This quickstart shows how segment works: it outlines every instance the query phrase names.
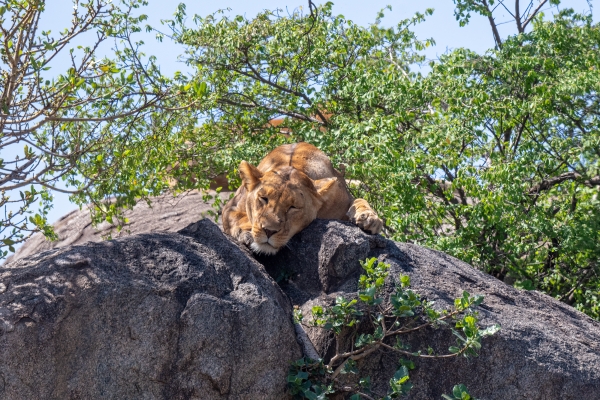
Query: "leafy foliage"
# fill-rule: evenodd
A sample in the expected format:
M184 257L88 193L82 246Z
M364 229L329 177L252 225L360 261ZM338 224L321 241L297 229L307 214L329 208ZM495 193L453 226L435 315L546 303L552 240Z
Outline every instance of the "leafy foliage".
M542 19L543 6L560 4L557 0L516 1L512 10L504 1L455 0L455 16L462 26L475 17L487 18L497 45L484 54L458 48L430 64L431 71L425 76L418 72L424 57L419 53L434 40L419 40L410 29L433 12L429 9L388 29L381 25L382 11L374 24L364 28L332 12L331 2L310 10L310 14L265 11L252 19L216 14L192 18L193 26L186 25L185 5L180 5L169 24L173 39L187 47L185 58L195 71L193 77L178 73L172 78L162 76L152 56L145 62L132 35L141 29L145 16L133 14L144 0L127 0L119 7L102 1L79 4L72 29L57 37L36 30L45 2L12 0L2 3L2 83L5 89L0 117L2 148L26 142L21 158L1 161L2 206L14 201L22 206L2 220L2 244L8 249L37 229L53 236L45 218L52 199L46 188L65 190L57 182L64 180L76 203L93 203L94 221L120 222L120 208L170 188L176 191L208 187L213 177L226 173L231 188L239 184L236 169L242 159L256 163L274 147L285 142L309 141L324 150L355 184L350 187L356 196L366 198L386 221L387 231L394 239L421 244L447 252L517 287L541 290L600 319L600 239L599 102L600 29L590 18L565 9L551 21ZM74 34L96 31L99 43L114 37L119 45L112 59L97 59L94 45L75 50L74 66L50 81L43 75L55 53L66 50ZM514 17L516 33L503 39L497 32L498 9ZM41 209L36 215L29 212L41 199ZM23 188L22 195L14 199L7 194Z
M541 289L598 318L599 260L598 234L600 226L598 201L600 138L597 133L599 111L597 70L600 65L599 53L591 50L600 39L600 31L588 18L564 12L552 22L535 21L532 32L508 38L501 49L481 56L465 50L459 50L442 58L428 78L439 118L424 133L429 138L438 138L419 151L418 157L440 160L431 164L430 177L429 199L425 193L421 201L428 203L428 218L422 214L421 221L426 230L420 231L405 225L405 231L429 236L428 242L500 278L527 289Z
M146 137L158 134L149 125L159 124L163 117L156 110L167 105L172 94L171 83L161 76L153 57L144 62L139 43L131 39L146 18L144 14L136 15L137 9L146 4L145 0L124 0L118 5L102 0L84 2L74 1L71 25L61 32L44 31L39 28L46 8L45 0L6 0L0 2L0 145L4 159L0 159L0 206L5 209L0 222L0 257L6 256L8 250L13 251L14 244L24 241L33 231L41 231L49 238L55 237L45 217L52 204L51 190L72 193L81 204L94 200L99 207L115 210L119 202L106 205L99 201L118 193L130 203L155 188L163 190L162 182L153 185L142 177L148 172L136 168L140 157L133 158L137 146L144 146L146 156L157 157ZM101 58L98 53L102 43L115 40L114 58ZM69 67L62 71L56 70L56 60L62 58L69 60ZM86 45L75 46L77 39L93 37ZM33 211L39 202L39 212Z
M465 291L462 297L455 300L454 309L435 311L432 302L422 301L419 295L409 288L410 280L408 276L399 276L400 284L391 295L385 296L384 284L389 272L389 265L372 258L360 263L366 273L360 276L357 299L348 300L341 296L337 297L332 307L313 306L309 323L297 309L294 316L297 322L331 331L337 340L335 355L325 364L323 360L301 359L292 364L288 377L288 383L292 394L300 398L325 399L327 395L339 391L354 393L351 399L372 398L394 399L408 393L412 387L409 371L416 367L413 361L402 358L397 370L389 382L389 391L385 395L374 393L371 387L369 377L360 377L357 384L351 386L339 380L339 376L345 374L359 374L358 362L379 350L395 352L403 356L421 358L447 358L462 355L466 357L477 355L483 337L496 333L499 329L498 324L482 330L477 323L477 314L473 309L484 301L482 296L472 296ZM425 350L410 351L401 339L402 335L430 327L446 326L451 320L456 327L450 329L456 337L457 346L450 346L448 354L438 354L430 347ZM340 348L341 335L351 329L354 341L349 349ZM463 396L457 398L470 399L461 394L461 390L469 396L463 384L454 388L453 393Z
M431 63L431 72L423 77L416 67L425 60L418 52L434 42L418 40L410 28L424 19L431 10L386 29L377 23L365 28L332 13L330 2L308 16L297 12L283 17L276 12L264 12L253 19L212 16L194 18L195 28L183 25L183 9L171 24L175 39L188 47L188 62L197 69L195 79L207 83L207 118L189 150L200 155L203 143L209 143L211 173L228 173L233 187L237 183L235 169L240 159L257 162L272 148L284 142L308 141L323 149L357 184L351 187L355 195L366 198L384 218L393 238L441 249L517 287L541 290L572 305L596 318L600 317L600 254L598 190L600 186L598 117L600 110L597 73L600 66L599 29L590 18L565 9L552 21L544 21L538 11L546 1L532 2L514 15L518 33L505 39L497 37L497 47L482 55L460 48ZM455 1L458 20L466 24L472 14L487 17L495 29L493 2ZM278 118L282 125L271 123Z

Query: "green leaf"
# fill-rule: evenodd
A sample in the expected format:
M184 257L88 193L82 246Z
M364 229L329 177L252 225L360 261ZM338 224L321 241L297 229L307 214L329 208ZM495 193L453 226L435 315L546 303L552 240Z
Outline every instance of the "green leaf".
M416 367L413 361L406 359L402 358L400 359L400 363L403 367L404 365L408 370L412 370Z
M455 398L459 399L463 399L465 394L469 395L468 394L468 391L465 386L466 385L460 384L453 387L453 391L452 392Z
M313 400L318 400L318 395L316 393L309 391L305 392L304 391L304 395L306 399Z
M401 275L400 278L401 284L403 288L409 287L410 285L410 277L407 275Z
M362 378L359 380L359 384L362 388L369 389L370 389L371 385L371 380L369 376Z
M499 331L500 329L501 331L501 327L499 324L495 324L495 325L490 326L481 331L480 334L482 337L485 336L489 336L493 335Z

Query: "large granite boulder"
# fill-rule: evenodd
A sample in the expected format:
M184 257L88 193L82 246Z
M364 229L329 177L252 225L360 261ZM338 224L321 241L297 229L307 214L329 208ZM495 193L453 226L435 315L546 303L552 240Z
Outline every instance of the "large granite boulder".
M285 399L286 379L289 362L302 356L295 336L289 301L260 265L224 236L216 225L205 220L183 232L143 234L115 240L57 249L13 262L0 268L0 399Z
M293 238L287 247L274 256L259 258L273 277L282 277L281 286L290 299L308 316L313 305L331 305L338 294L349 298L356 294L358 278L362 272L358 261L372 256L391 265L387 286L390 292L401 274L410 275L413 289L439 307L449 308L464 290L486 296L479 313L483 327L499 323L502 331L483 340L483 347L478 358L414 359L417 366L410 378L414 385L408 397L412 399L439 399L443 393L450 393L455 384L464 383L476 398L489 400L520 399L600 399L600 323L567 305L539 292L518 290L446 254L418 246L386 240L380 236L368 235L349 223L318 220ZM359 361L359 369L364 376L372 376L374 390L385 393L389 380L398 366L400 356L388 350L382 350L366 359ZM425 350L429 344L438 352L443 353L456 342L448 330L428 329L405 339L411 346L411 351ZM319 328L307 328L307 332L317 351L327 359L334 354L335 342L330 335Z
M441 307L447 306L465 290L486 296L479 311L483 325L501 324L503 330L485 340L478 359L415 360L417 367L410 375L414 386L408 397L412 399L439 399L442 393L449 393L455 384L464 383L476 397L484 399L599 399L600 387L600 323L541 293L517 290L443 253L366 234L347 222L317 220L298 235L276 256L255 259L247 251L231 242L213 223L203 219L178 233L159 233L135 235L111 241L57 249L9 263L0 270L0 399L46 398L51 399L125 398L159 399L284 399L288 362L301 357L301 347L308 351L312 345L324 358L331 357L336 341L321 329L305 328L312 343L299 345L291 321L291 303L302 308L306 315L313 304L331 304L336 295L354 296L362 258L375 257L392 265L386 290L391 290L400 273L411 275L414 290ZM374 389L383 393L400 357L392 352L381 350L358 362L361 373L372 377ZM426 329L406 338L415 351L429 345L442 353L454 342L447 330Z
M212 206L213 202L210 198L220 197L223 202L227 200L231 192L222 192L218 194L213 191L204 192L196 190L192 190L174 196L171 192L162 195L150 198L151 204L141 200L131 209L124 210L124 216L129 222L123 226L121 230L117 230L116 226L105 221L97 226L91 225L90 210L86 207L80 210L73 211L60 218L53 226L58 238L55 242L47 240L42 233L36 233L23 244L13 255L9 256L6 263L52 249L91 242L100 242L104 240L142 233L159 232L176 232L204 217L210 217L212 212L216 212Z

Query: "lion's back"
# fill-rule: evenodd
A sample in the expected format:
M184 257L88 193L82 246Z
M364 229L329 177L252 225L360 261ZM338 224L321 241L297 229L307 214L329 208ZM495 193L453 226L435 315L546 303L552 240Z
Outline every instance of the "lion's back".
M332 177L340 177L339 172L335 170L326 154L316 147L311 144L304 142L281 145L269 153L261 162L257 167L263 173L270 170L277 170L285 166L291 166L303 172L309 177L314 180Z

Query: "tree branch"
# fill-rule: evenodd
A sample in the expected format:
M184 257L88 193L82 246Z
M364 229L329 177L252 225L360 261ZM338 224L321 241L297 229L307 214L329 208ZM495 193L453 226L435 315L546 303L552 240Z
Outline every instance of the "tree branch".
M542 0L539 4L537 8L532 12L527 19L523 24L522 28L524 31L526 27L533 19L538 13L543 6L544 5L546 4L548 0Z
M576 172L567 172L555 177L548 179L546 179L529 189L529 194L534 195L538 194L543 191L548 190L557 185L565 181L572 180L580 180L582 177L582 175ZM600 175L586 180L582 182L584 185L589 187L600 186Z
M490 10L486 0L482 0L482 2L485 7L487 11L487 15L494 37L498 49L502 49L502 42L493 17L491 10Z
M517 26L518 31L519 33L523 33L523 27L521 22L520 7L520 0L515 0L515 18Z

